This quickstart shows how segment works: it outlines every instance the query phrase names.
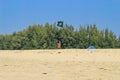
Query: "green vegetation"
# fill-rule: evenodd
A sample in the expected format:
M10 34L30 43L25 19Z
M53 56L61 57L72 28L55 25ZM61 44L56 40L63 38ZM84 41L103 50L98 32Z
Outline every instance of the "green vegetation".
M113 32L108 30L108 29L103 30L99 30L96 26L97 25L89 25L85 27L81 26L80 27L78 30L74 30L73 26L71 25L66 25L62 28L59 31L55 24L52 25L48 23L47 22L44 26L40 25L34 25L30 26L26 29L22 31L18 32L14 32L13 34L0 35L0 50L14 50L31 49L56 49L57 47L57 37L60 36L62 37L62 48L78 48L83 49L89 47L90 45L94 45L97 48L120 48L120 37L116 37L116 36Z

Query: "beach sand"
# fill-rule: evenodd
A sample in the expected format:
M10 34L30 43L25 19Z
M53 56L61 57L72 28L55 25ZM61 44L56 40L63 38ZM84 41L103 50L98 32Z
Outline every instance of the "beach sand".
M48 50L0 50L0 80L120 80L120 49L98 49L94 50L80 49L52 49Z

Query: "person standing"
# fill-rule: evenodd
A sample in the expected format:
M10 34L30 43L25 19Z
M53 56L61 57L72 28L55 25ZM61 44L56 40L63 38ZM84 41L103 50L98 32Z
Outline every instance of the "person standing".
M56 38L58 39L58 48L61 48L62 40L62 38L60 37Z
M58 48L61 48L62 42L62 38L60 36L57 38L58 42ZM57 26L58 26L58 30L61 30L59 29L63 28L63 21L58 21Z

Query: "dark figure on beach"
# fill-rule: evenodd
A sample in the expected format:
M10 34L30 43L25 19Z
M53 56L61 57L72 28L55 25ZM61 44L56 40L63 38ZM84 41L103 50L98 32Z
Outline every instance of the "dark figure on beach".
M62 40L62 38L60 37L57 38L58 42L58 48L61 48Z

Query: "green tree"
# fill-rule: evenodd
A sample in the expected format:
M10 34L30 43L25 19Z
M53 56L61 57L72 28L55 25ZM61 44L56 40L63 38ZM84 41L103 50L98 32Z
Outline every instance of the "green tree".
M85 27L81 26L80 27L79 29L75 31L73 26L72 25L68 25L66 24L63 28L59 29L57 27L55 23L53 24L46 23L43 27L43 25L30 25L28 28L18 32L14 32L13 34L0 35L0 48L1 50L5 50L10 49L8 50L17 49L50 49L56 49L57 47L57 39L59 36L62 37L62 48L83 48L81 49L87 48L91 45L93 45L98 48L120 48L120 37L116 37L116 35L111 31L107 28L104 30L99 30L95 24L91 25L83 26Z

